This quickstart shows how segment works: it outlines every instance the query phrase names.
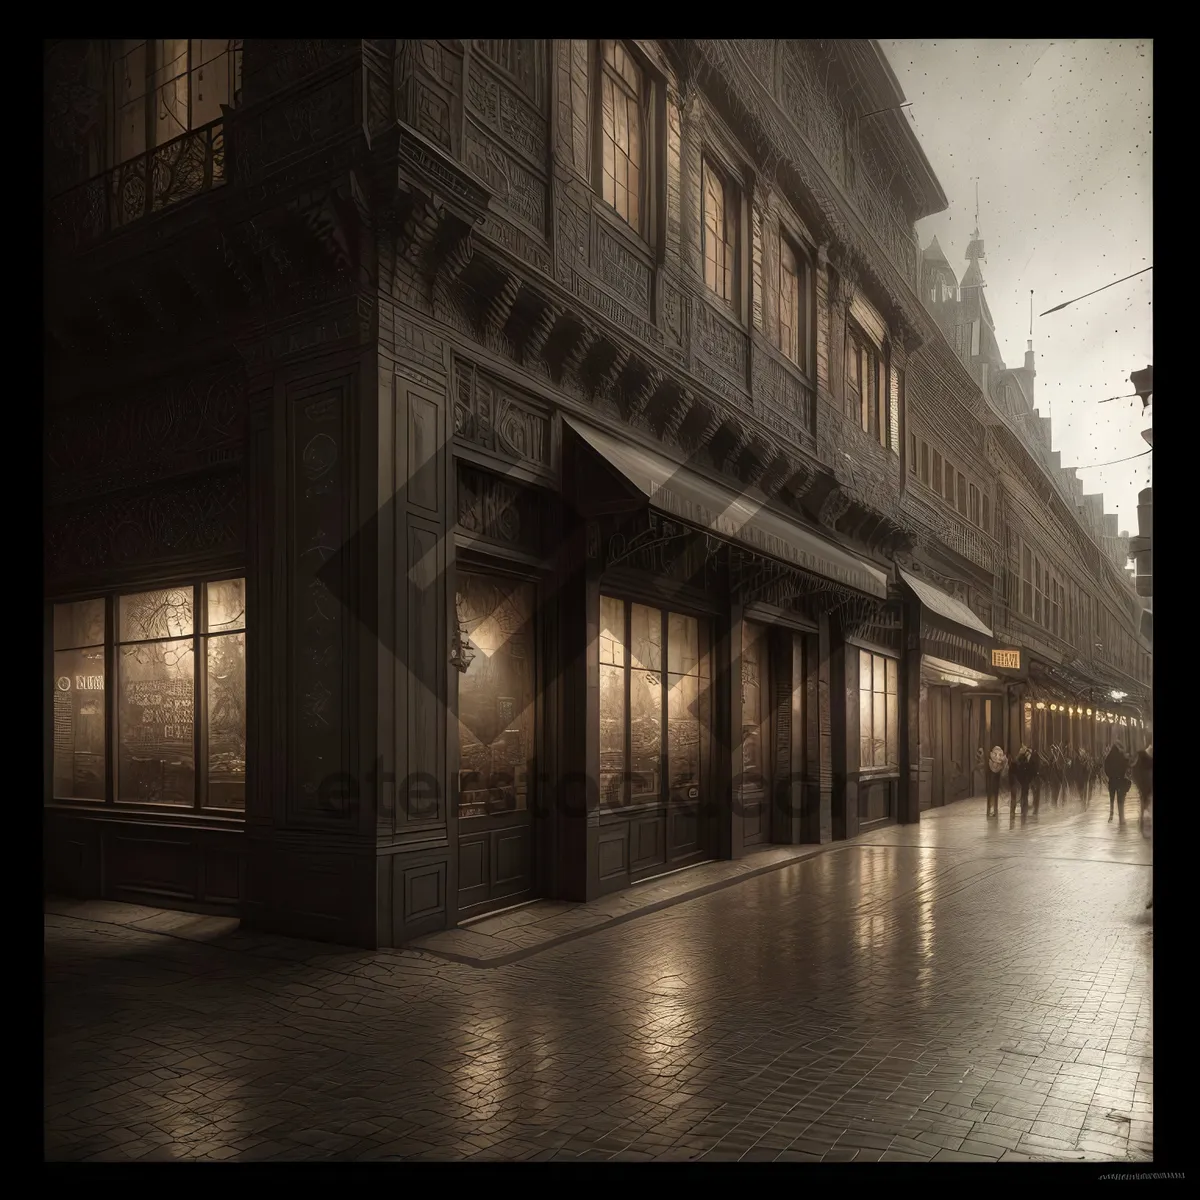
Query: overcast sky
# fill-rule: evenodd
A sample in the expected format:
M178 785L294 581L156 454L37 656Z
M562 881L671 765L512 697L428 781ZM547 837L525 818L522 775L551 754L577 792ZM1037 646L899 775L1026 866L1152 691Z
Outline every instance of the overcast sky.
M1148 40L1017 41L987 39L882 41L911 107L905 110L949 200L949 209L918 225L922 247L935 235L960 279L974 222L976 177L979 191L979 224L988 256L982 268L999 345L1007 366L1021 365L1030 323L1030 290L1034 292L1033 338L1037 361L1036 405L1053 420L1053 448L1062 452L1063 466L1090 467L1147 450L1139 432L1151 425L1152 406L1144 417L1138 400L1098 401L1130 393L1129 372L1152 363L1152 271L1043 318L1036 314L1152 264L1152 43ZM1087 492L1103 492L1106 511L1119 514L1120 528L1136 535L1137 492L1151 483L1150 454L1134 461L1080 472Z

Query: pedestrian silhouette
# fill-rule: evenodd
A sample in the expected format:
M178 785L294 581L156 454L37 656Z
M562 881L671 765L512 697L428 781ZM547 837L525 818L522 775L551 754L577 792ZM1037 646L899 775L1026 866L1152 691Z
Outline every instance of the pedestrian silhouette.
M1104 760L1104 768L1108 784L1110 800L1110 810L1109 821L1112 822L1115 806L1119 819L1119 824L1124 825L1124 801L1128 786L1127 774L1130 766L1129 761L1122 747L1114 740Z

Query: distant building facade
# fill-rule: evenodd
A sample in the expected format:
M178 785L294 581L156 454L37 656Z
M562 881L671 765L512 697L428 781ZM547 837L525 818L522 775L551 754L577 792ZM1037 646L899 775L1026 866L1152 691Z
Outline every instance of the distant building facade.
M902 92L875 42L569 41L61 41L47 49L46 878L55 890L239 914L254 926L361 945L389 945L536 897L583 900L704 859L740 857L765 844L841 839L972 790L967 754L1041 694L1030 655L1064 665L1044 618L1013 615L1011 513L1053 482L1014 433L1011 473L994 468L1002 413L966 351L944 337L914 225L947 202L901 110ZM1078 584L1112 621L1114 656L1125 625L1094 538L1062 498L1065 542L1080 542ZM994 646L1023 648L1018 683L991 673Z

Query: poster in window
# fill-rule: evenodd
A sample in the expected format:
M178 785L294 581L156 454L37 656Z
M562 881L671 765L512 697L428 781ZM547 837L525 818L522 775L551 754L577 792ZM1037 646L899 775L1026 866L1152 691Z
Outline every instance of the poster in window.
M104 800L106 775L104 650L101 646L75 650L57 651L54 656L53 727L53 796L58 799Z
M118 799L128 802L192 806L195 796L194 731L194 657L191 639L181 639L120 647L118 663Z

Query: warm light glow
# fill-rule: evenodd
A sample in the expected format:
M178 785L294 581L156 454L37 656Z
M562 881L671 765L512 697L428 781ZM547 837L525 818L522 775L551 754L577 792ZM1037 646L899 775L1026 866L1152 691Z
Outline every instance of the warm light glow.
M1039 701L1036 706L1039 711L1044 710L1046 706L1044 702Z
M1032 710L1032 705L1030 702L1026 702L1024 706L1026 713L1030 713Z
M1119 701L1125 698L1127 694L1123 691L1113 690L1111 693L1111 698L1115 701Z
M1089 708L1086 711L1086 715L1090 718L1093 714L1093 710Z

